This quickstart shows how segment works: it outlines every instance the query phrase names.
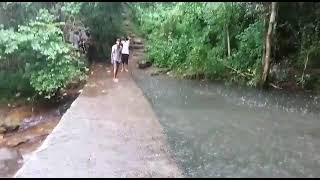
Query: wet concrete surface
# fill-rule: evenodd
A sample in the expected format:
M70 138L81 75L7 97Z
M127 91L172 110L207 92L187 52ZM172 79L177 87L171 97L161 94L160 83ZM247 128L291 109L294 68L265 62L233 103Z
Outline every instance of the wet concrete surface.
M156 118L152 110L150 105L132 79L128 73L121 73L119 76L119 83L114 83L111 78L110 68L106 66L97 64L92 67L92 73L86 85L81 94L73 103L64 115L60 122L36 152L30 158L18 172L15 177L181 177L181 173L168 152L166 145L166 140L161 127Z

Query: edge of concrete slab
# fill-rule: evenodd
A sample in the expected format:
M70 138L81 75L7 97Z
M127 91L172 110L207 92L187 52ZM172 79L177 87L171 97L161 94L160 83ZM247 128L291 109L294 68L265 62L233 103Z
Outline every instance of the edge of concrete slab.
M70 112L71 111L69 111L71 107L78 103L78 98L81 96L82 92L80 92L79 96L72 102L70 106L61 118L59 122L49 135L45 138L44 142L33 152L32 152L30 156L24 163L20 169L14 174L13 178L18 178L18 177L24 170L25 166L29 161L34 159L37 156L35 155L48 147L49 143L53 137L53 136L56 132L62 128L62 121L64 121L66 120L65 115Z

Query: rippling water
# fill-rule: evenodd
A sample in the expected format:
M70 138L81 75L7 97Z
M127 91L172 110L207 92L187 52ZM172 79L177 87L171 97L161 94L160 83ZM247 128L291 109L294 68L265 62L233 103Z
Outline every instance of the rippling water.
M142 71L137 70L133 72L134 78L151 103L167 135L172 154L186 176L195 177L320 177L320 97L304 94L298 95L273 91L263 91L242 87L229 87L219 84L188 80L178 80L167 77L152 77L147 75Z

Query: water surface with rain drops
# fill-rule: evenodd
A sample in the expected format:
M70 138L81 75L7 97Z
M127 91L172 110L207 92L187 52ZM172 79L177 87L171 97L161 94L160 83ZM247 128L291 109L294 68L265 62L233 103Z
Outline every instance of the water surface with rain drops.
M171 153L186 176L191 177L320 177L320 97L307 94L296 94L273 91L263 91L247 87L227 86L222 84L188 80L179 80L164 76L151 76L140 70L133 70L134 79L149 100L166 134Z

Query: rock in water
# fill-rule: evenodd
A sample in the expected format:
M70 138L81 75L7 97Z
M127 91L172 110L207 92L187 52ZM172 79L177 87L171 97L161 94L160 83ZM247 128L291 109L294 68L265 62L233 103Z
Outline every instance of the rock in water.
M140 63L138 65L139 70L140 69L144 69L149 67L153 64L150 62L145 62L147 63L142 63L144 64Z
M4 148L0 148L0 177L9 177L13 175L21 166L23 161L22 155L18 151L14 149Z

